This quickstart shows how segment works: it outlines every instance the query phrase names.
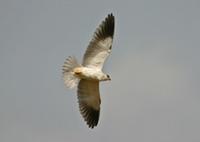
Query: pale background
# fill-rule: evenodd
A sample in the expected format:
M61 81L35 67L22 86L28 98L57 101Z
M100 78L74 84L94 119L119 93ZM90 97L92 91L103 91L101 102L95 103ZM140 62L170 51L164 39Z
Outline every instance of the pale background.
M113 0L79 0L0 0L0 142L95 142L120 142L124 141L143 142L200 142L200 33L200 1L196 0L135 0L131 1L123 0L119 1ZM112 77L112 81L101 83L101 94L102 100L100 120L98 126L92 130L88 128L79 113L76 95L76 90L69 90L64 86L62 78L62 66L65 59L71 55L77 56L80 62L84 52L92 36L95 29L110 11L116 16L116 26L114 42L112 53L103 70Z

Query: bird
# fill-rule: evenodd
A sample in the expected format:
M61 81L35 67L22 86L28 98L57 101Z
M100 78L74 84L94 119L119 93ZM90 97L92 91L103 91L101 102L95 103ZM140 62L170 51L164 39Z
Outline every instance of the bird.
M106 81L111 80L110 76L102 71L103 66L105 61L111 52L113 40L115 24L115 18L111 12L100 24L96 29L88 46L84 54L82 64L79 64L77 60L74 56L69 56L65 61L63 67L63 78L65 86L71 89L77 87L77 95L79 107L79 110L84 120L87 124L89 128L93 128L97 126L99 120L100 112L100 107L101 101L99 87L99 83L102 81Z

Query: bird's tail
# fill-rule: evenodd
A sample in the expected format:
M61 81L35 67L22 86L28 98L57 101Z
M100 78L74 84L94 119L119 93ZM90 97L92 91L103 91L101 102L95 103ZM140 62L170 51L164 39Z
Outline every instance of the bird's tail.
M63 75L64 83L68 88L72 88L76 87L79 81L79 77L78 79L75 75L74 77L74 71L73 73L74 68L79 67L81 67L80 63L79 65L75 57L70 57L72 56L68 57L64 63L63 68Z

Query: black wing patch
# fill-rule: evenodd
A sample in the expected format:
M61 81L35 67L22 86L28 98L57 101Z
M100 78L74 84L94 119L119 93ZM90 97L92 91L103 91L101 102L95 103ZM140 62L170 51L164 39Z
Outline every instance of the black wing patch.
M100 25L95 32L94 38L97 40L102 39L104 39L108 37L112 37L113 39L114 33L114 25L115 27L114 22L115 20L113 15L111 14L113 13L109 14L106 18Z
M95 110L95 109L91 107L86 105L86 104L79 102L79 108L82 115L87 124L88 124L89 128L95 128L93 127L97 126L99 119L100 110Z

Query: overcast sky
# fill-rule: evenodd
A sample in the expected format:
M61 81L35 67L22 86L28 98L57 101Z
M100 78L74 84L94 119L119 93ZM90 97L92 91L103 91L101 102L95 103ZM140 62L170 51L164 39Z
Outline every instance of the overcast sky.
M200 137L200 68L200 1L196 0L135 0L131 1L102 0L98 1L92 0L24 0L0 0L0 7L0 127L0 142L76 142L80 141L95 142L120 142L124 141L145 142L200 142ZM104 71L111 75L112 81L101 83L100 89L102 101L100 119L98 126L92 130L88 128L80 115L77 102L76 89L70 90L65 87L62 78L62 66L65 59L71 55L76 56L80 62L87 46L96 28L107 15L112 12L116 19L116 26L112 53L105 65Z

